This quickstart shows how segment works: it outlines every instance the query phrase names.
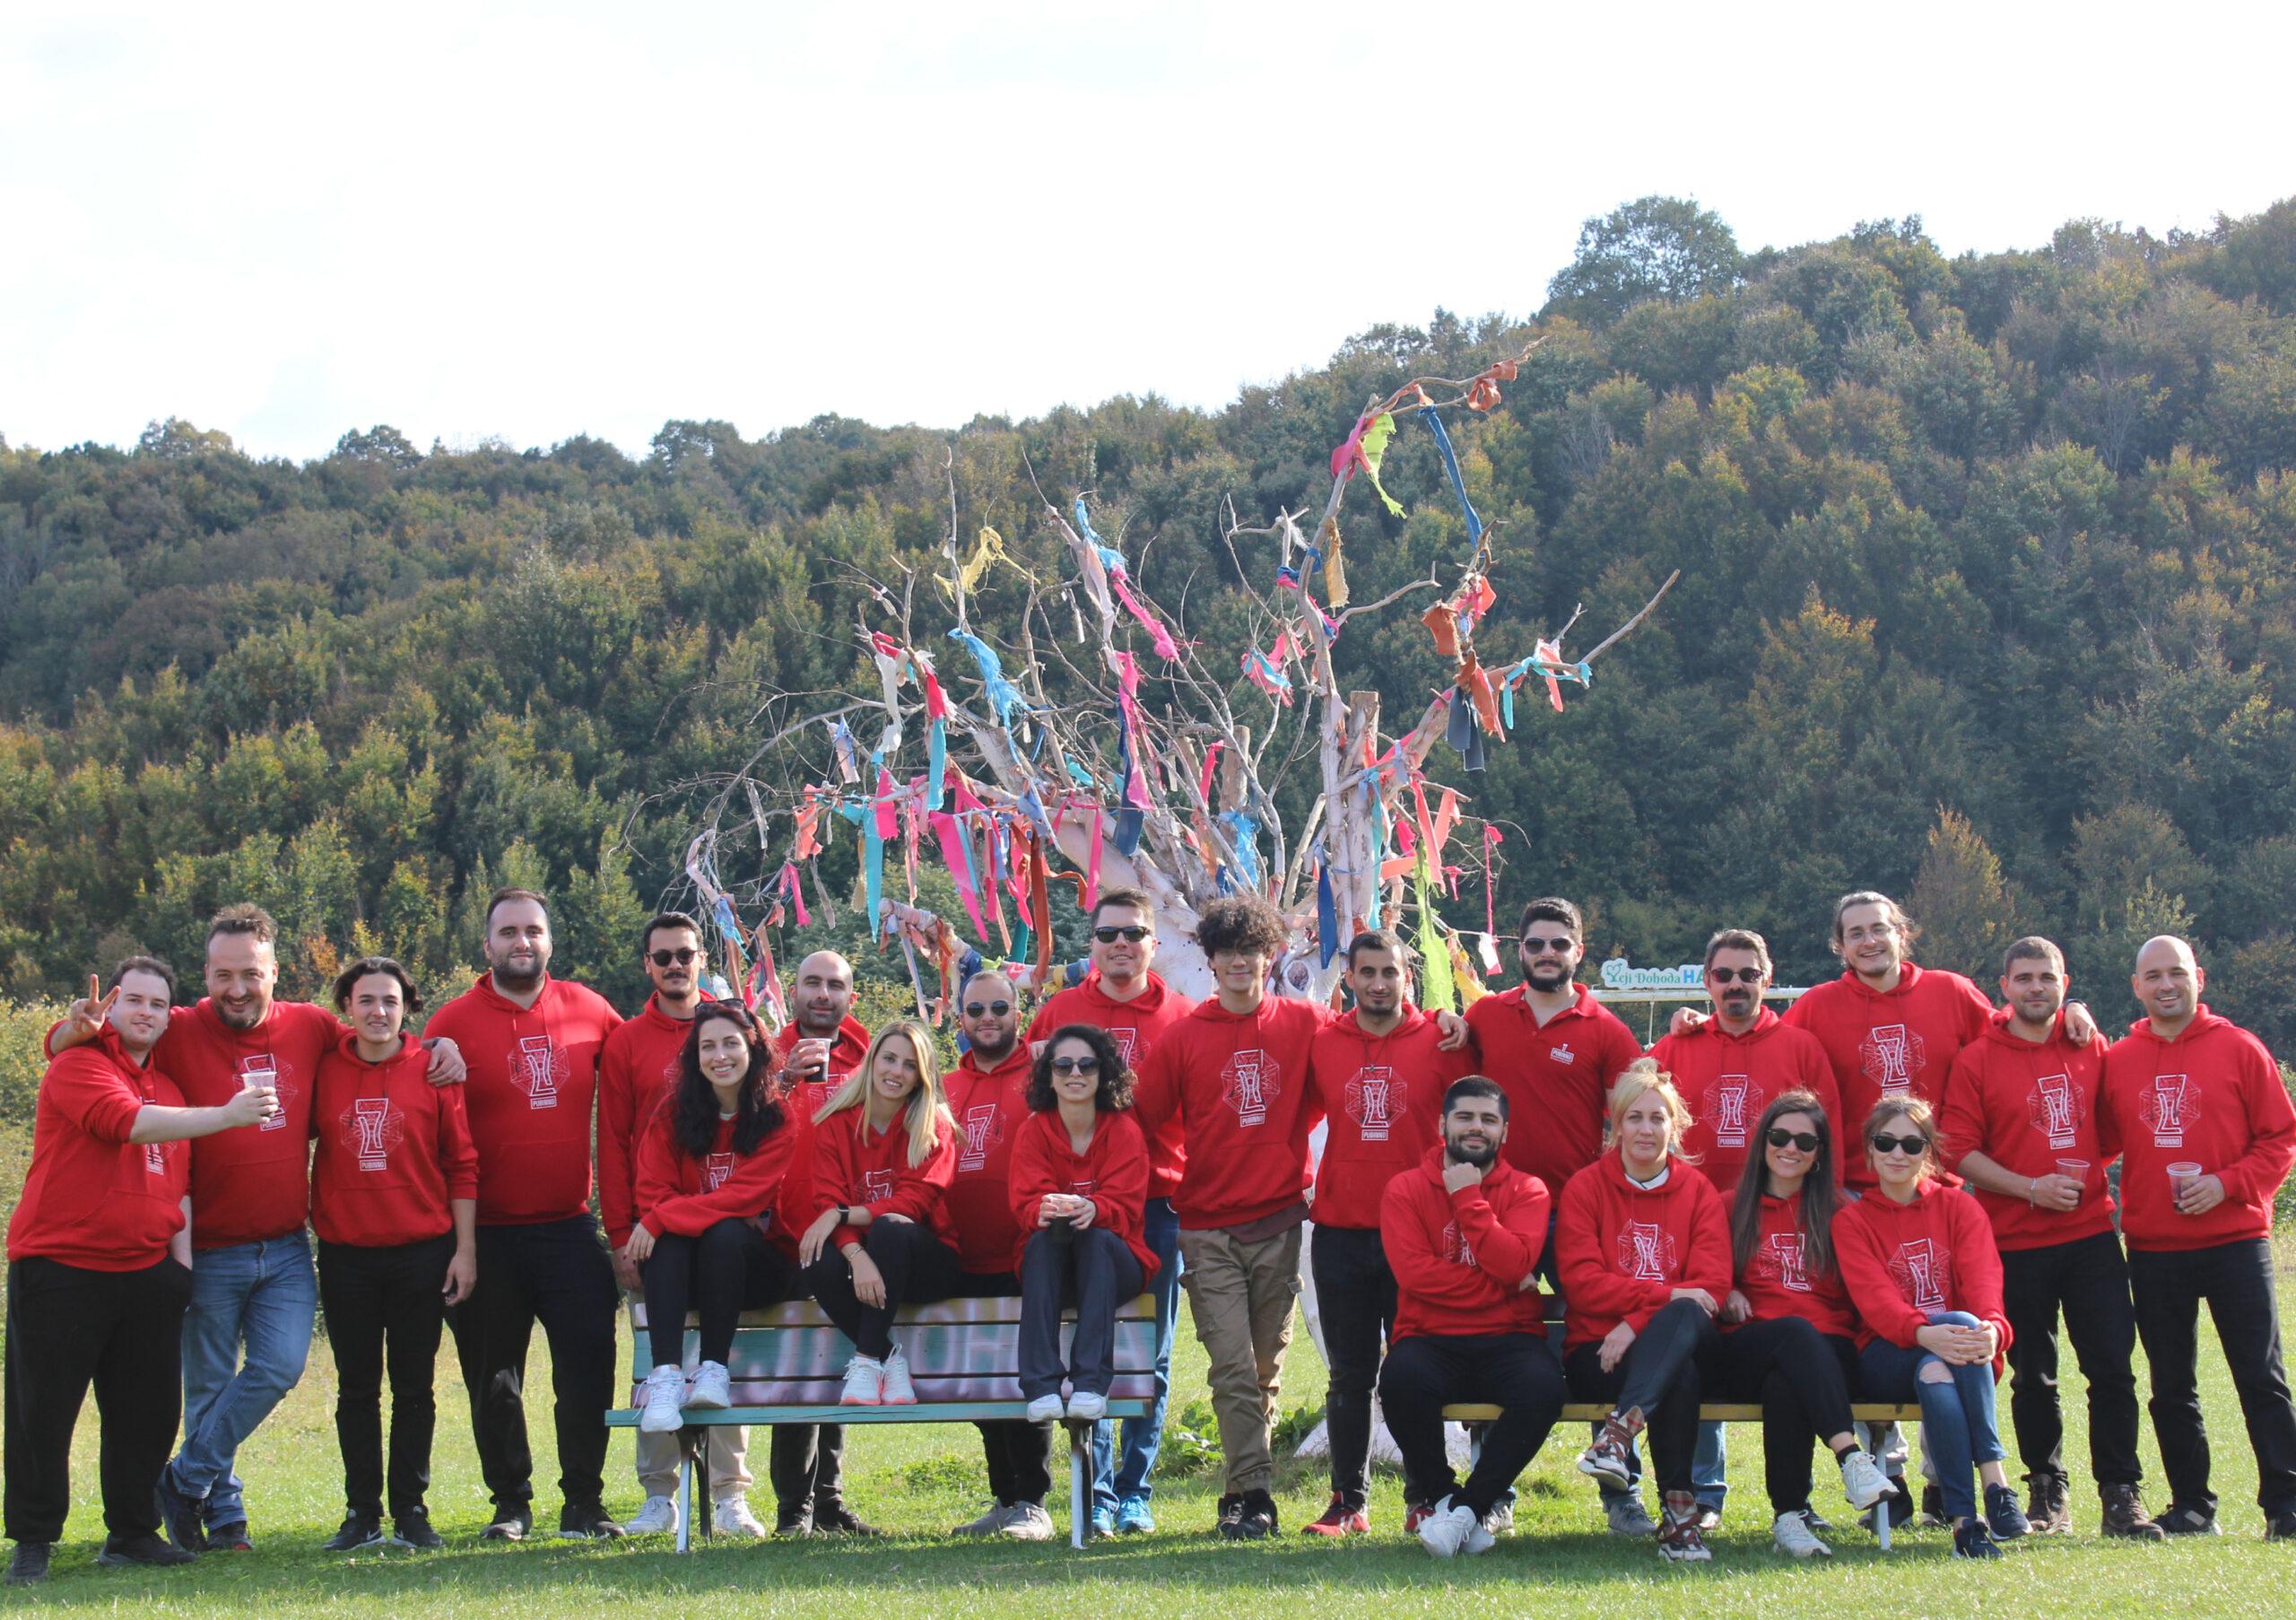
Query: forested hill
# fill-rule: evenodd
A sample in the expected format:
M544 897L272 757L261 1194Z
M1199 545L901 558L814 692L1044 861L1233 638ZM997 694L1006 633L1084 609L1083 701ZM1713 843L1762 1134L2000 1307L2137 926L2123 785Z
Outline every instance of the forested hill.
M1911 221L1751 256L1694 205L1648 198L1590 224L1538 318L1374 328L1311 370L1204 414L1144 397L943 431L826 417L752 441L719 422L673 422L638 461L597 440L422 451L387 426L353 432L310 464L256 460L181 420L156 424L134 449L0 449L0 992L54 992L131 940L194 962L202 918L224 898L261 898L288 922L300 988L338 951L378 942L437 979L475 953L470 894L509 875L542 879L563 900L561 962L633 1002L630 926L673 886L692 805L675 785L741 761L766 693L874 686L853 629L870 578L931 561L947 529L950 449L963 536L993 524L1031 568L1060 571L1022 455L1057 501L1092 490L1096 524L1195 636L1216 636L1239 577L1221 538L1225 498L1248 524L1322 501L1330 457L1366 398L1416 374L1457 377L1543 338L1497 411L1452 420L1473 499L1501 525L1490 640L1523 650L1584 603L1580 646L1620 622L1675 568L1681 583L1560 715L1532 702L1478 780L1440 749L1431 766L1510 826L1500 907L1554 889L1590 903L1594 954L1682 962L1722 922L1767 931L1791 981L1824 975L1827 904L1852 885L1909 893L1929 961L1978 971L2013 932L2054 934L2109 1024L2124 1021L2131 942L2165 928L2201 940L2213 1002L2296 1050L2296 204L2188 238L2072 224L2033 250L1946 259ZM1353 489L1343 518L1356 600L1466 561L1465 530L1427 437L1405 424L1384 467L1406 518ZM1423 600L1350 625L1335 648L1342 679L1412 716L1449 675L1416 617ZM1453 920L1479 928L1482 893L1469 884Z

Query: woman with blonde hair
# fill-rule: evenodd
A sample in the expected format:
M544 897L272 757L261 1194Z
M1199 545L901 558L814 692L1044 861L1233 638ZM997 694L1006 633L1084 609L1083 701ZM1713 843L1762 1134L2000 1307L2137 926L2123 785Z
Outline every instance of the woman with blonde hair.
M894 1312L902 1304L942 1301L961 1290L962 1276L954 1228L943 1197L953 1178L956 1157L954 1126L944 1102L938 1056L929 1031L913 1020L896 1020L878 1032L860 1064L814 1115L809 1182L797 1253L809 1292L856 1348L845 1372L841 1405L914 1405L916 1397L906 1357L890 1336Z
M1601 1434L1579 1459L1579 1468L1619 1489L1628 1489L1632 1441L1647 1429L1665 1510L1657 1532L1659 1552L1671 1561L1710 1558L1700 1529L1691 1474L1703 1383L1700 1363L1715 1354L1718 1337L1714 1320L1732 1283L1731 1244L1721 1200L1709 1181L1677 1155L1691 1114L1668 1076L1646 1058L1630 1066L1610 1092L1610 1145L1599 1159L1570 1178L1561 1200L1555 1240L1566 1309L1565 1369L1575 1399L1610 1403Z

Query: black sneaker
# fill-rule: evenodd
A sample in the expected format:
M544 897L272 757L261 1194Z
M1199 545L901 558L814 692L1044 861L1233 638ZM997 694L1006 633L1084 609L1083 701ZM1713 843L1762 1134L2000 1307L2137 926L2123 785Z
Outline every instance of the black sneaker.
M208 1528L205 1532L204 1550L208 1552L251 1552L253 1548L248 1522L242 1520Z
M882 1530L860 1520L839 1497L816 1498L812 1517L814 1534L842 1535L862 1537L876 1537L884 1535Z
M1921 1494L1920 1505L1921 1520L1924 1528L1944 1528L1952 1522L1946 1512L1941 1486L1934 1484L1925 1485Z
M420 1551L439 1550L445 1546L445 1541L430 1522L426 1508L415 1507L394 1516L394 1544L408 1550Z
M2025 1513L2021 1510L2013 1488L2003 1485L1985 1486L1985 1517L1989 1530L1995 1540L2008 1541L2022 1538L2029 1533L2031 1527Z
M1237 1533L1243 1539L1262 1539L1273 1534L1278 1529L1278 1510L1271 1494L1265 1490L1254 1490L1243 1494Z
M561 1538L593 1539L613 1539L623 1537L623 1528L608 1514L599 1502L569 1503L562 1507L558 1534Z
M1953 1557L1976 1560L1999 1558L2004 1555L1981 1519L1971 1519L1955 1529L1953 1532Z
M774 1535L782 1537L803 1537L813 1533L813 1519L811 1506L808 1502L792 1506L782 1506L778 1509Z
M2197 1509L2173 1504L2156 1522L2170 1536L2214 1536L2221 1533L2213 1512L2205 1513Z
M99 1565L168 1567L195 1563L196 1555L168 1542L154 1532L126 1537L108 1535L95 1560Z
M45 1581L48 1574L52 1543L20 1540L17 1544L4 1577L0 1575L0 1583L17 1586L35 1584Z
M378 1517L353 1511L348 1514L336 1533L323 1544L323 1551L346 1553L377 1548L385 1545L387 1538Z
M532 1533L534 1522L531 1506L525 1504L498 1510L495 1519L481 1531L481 1539L508 1542L522 1542Z
M173 1482L171 1466L163 1466L155 1491L157 1506L166 1535L178 1546L195 1555L208 1550L208 1542L203 1520L203 1502L182 1492Z
M1821 1537L1831 1533L1834 1527L1813 1508L1805 1506L1798 1510L1798 1515L1813 1534Z
M1245 1508L1245 1497L1240 1494L1224 1494L1218 1501L1217 1533L1225 1538L1239 1539L1244 1535L1241 1527Z
M2273 1541L2296 1539L2296 1511L2286 1511L2267 1516L2265 1538Z

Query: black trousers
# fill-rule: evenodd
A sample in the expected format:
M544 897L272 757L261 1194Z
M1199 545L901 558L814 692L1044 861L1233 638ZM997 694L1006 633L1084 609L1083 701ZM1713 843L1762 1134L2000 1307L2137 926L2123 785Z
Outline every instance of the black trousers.
M819 1505L842 1501L841 1466L846 1431L842 1424L778 1424L771 1427L769 1454L769 1475L776 1497L778 1511L785 1515Z
M451 1232L404 1245L363 1247L318 1242L317 1276L321 1303L337 1370L336 1434L344 1468L346 1508L378 1518L384 1510L386 1476L380 1397L387 1366L392 1398L387 1474L388 1506L394 1519L425 1504L436 1417L433 1375L445 1316L442 1289L456 1242Z
M2012 1375L2010 1409L2017 1446L2029 1480L2068 1478L2062 1459L2063 1424L2058 1389L2058 1321L2060 1311L2087 1389L2092 1470L2099 1485L2139 1484L2138 1413L2133 1363L2136 1328L2126 1267L2118 1235L2109 1230L2085 1239L2002 1253L2005 1312L2013 1332L2007 1361Z
M613 1397L615 1315L621 1296L595 1218L587 1214L558 1222L478 1227L476 1283L474 1294L448 1311L459 1362L468 1388L483 1476L497 1510L530 1507L534 1494L523 1390L526 1360L535 1325L541 1323L551 1354L561 1492L568 1506L600 1502L608 1432L603 1420Z
M2258 1503L2267 1516L2296 1511L2296 1417L2283 1360L2270 1243L2261 1239L2184 1251L2130 1251L2127 1258L2136 1324L2152 1371L2150 1410L2174 1504L2213 1515L2217 1501L2209 1485L2210 1451L2196 1387L2198 1304L2206 1300L2231 1371L2259 1470Z
M851 1267L841 1249L831 1244L804 1274L806 1288L831 1320L853 1342L858 1354L882 1360L891 1351L891 1328L895 1310L901 1305L933 1302L968 1293L959 1255L920 1223L876 1221L866 1228L862 1244L885 1280L885 1304L865 1306L855 1293Z
M1406 1477L1422 1494L1411 1499L1431 1505L1448 1495L1482 1519L1510 1488L1559 1419L1567 1394L1564 1374L1543 1333L1472 1336L1415 1336L1391 1346L1379 1375L1378 1389L1387 1421L1404 1459ZM1497 1403L1503 1410L1499 1420L1483 1429L1477 1459L1464 1487L1459 1486L1444 1449L1442 1407L1455 1403Z
M799 1268L747 1220L729 1218L717 1222L697 1237L662 1233L641 1268L654 1365L677 1364L683 1358L683 1326L690 1307L699 1313L699 1359L723 1363L728 1359L741 1311L786 1301L794 1290Z
M1118 1236L1092 1226L1063 1241L1046 1230L1031 1235L1025 1248L1020 1283L1022 1309L1017 1347L1018 1382L1024 1399L1058 1393L1065 1372L1077 1393L1108 1394L1114 1380L1114 1317L1120 1303L1138 1296L1144 1286L1143 1267ZM1078 1313L1065 1369L1058 1350L1061 1312L1072 1303Z
M1809 1506L1813 1443L1853 1430L1850 1393L1858 1368L1855 1339L1823 1334L1804 1318L1787 1317L1750 1322L1721 1335L1712 1362L1711 1385L1720 1399L1759 1403L1762 1408L1765 1483L1774 1515L1796 1511Z
M1054 1425L1016 1419L978 1423L992 1494L1000 1505L1025 1502L1042 1506L1051 1486L1050 1458ZM983 1274L963 1273L951 1297L1025 1297L1022 1277L1013 1273ZM1025 1343L1027 1310L1024 1304L1022 1334ZM1133 1294L1140 1291L1139 1278L1135 1271Z
M1314 1227L1309 1256L1329 1376L1326 1412L1332 1489L1350 1508L1361 1509L1367 1501L1372 1398L1378 1379L1383 1345L1393 1331L1397 1299L1396 1287L1378 1230L1320 1226ZM1405 1499L1412 1502L1434 1500L1405 1476Z
M1599 1365L1599 1342L1582 1344L1569 1353L1564 1363L1572 1396L1579 1401L1608 1403L1616 1410L1641 1407L1655 1473L1662 1493L1692 1493L1692 1473L1706 1371L1715 1354L1719 1336L1711 1319L1692 1300L1674 1300L1656 1313L1613 1369L1606 1372Z
M100 1419L100 1475L107 1530L123 1539L156 1532L160 1526L154 1489L175 1441L181 1408L181 1324L192 1293L190 1271L171 1259L128 1273L96 1271L30 1256L7 1267L4 1384L4 1533L13 1541L51 1543L60 1538L70 1502L69 1459L76 1420L91 1381Z

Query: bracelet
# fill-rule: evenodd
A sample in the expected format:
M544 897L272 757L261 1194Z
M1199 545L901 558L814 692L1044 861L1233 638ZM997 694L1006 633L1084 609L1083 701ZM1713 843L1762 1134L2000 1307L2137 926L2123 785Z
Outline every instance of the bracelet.
M2029 1189L2028 1196L2029 1206L2037 1206L2037 1178L2029 1178Z

